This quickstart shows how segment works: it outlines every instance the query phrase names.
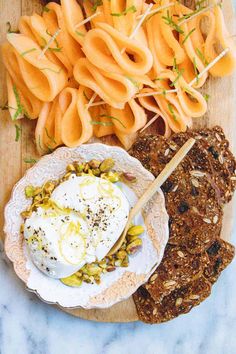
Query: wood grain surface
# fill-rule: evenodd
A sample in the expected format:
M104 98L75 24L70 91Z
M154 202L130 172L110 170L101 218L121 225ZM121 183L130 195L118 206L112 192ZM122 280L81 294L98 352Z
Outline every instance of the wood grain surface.
M25 119L16 123L22 128L21 138L17 143L15 140L15 128L14 124L10 119L7 111L0 111L0 238L3 237L4 211L4 206L9 199L12 188L17 181L21 178L25 171L30 165L24 162L24 159L31 158L38 158L34 141L34 136L35 122ZM194 127L211 127L217 124L222 126L231 144L231 148L235 153L236 149L236 142L235 138L236 132L236 75L222 79L209 79L204 88L204 92L210 94L209 107L207 114L202 118L194 119ZM138 320L136 310L132 298L131 298L106 310L61 309L73 315L94 321L109 322L129 322ZM38 0L0 0L0 43L4 42L6 37L7 21L11 23L13 29L16 29L20 15L29 15L35 12L40 12L41 6ZM225 209L224 222L222 232L222 238L229 240L232 231L233 217L233 201ZM231 0L224 0L223 7L227 22L231 35L236 34L235 19L234 14L233 5ZM5 82L5 71L2 64L2 60L0 58L0 106L4 105L7 101L6 87Z

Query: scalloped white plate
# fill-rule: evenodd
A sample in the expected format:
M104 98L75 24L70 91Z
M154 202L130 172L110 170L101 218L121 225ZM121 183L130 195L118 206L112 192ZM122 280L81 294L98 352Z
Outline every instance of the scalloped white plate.
M24 188L30 184L38 186L51 179L59 179L65 172L66 166L74 161L88 161L95 158L101 160L110 157L115 160L115 170L120 171L132 172L137 176L137 182L124 187L124 192L128 198L131 206L135 204L136 200L141 196L154 178L152 174L145 169L137 159L133 158L122 148L96 143L84 145L74 149L66 148L60 148L50 155L45 156L27 172L23 178L15 185L11 198L5 209L5 223L4 230L6 234L5 243L5 250L8 257L13 263L16 274L24 281L28 289L34 292L45 302L57 304L65 308L82 307L86 309L95 308L107 308L120 301L126 299L134 293L140 285L146 282L156 267L161 262L168 237L168 215L165 208L165 202L163 194L160 189L145 207L142 214L137 217L137 223L145 223L147 232L142 235L143 245L141 251L130 257L129 268L117 268L114 272L104 274L100 285L94 284L84 284L78 288L67 287L58 280L47 277L35 267L30 259L20 232L20 226L23 220L19 214L30 205L31 201L25 198Z

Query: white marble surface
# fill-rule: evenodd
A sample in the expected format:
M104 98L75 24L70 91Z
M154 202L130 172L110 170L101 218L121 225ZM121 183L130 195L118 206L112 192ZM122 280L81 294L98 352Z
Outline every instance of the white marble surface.
M235 298L236 290L235 274L236 270L236 260L226 269L213 289L211 297L198 307L193 309L190 313L165 324L152 326L141 323L119 324L107 324L91 322L72 317L42 302L33 294L26 291L22 283L15 275L11 265L5 258L1 249L0 258L0 354L141 354L236 354L236 302ZM236 243L236 226L232 242Z

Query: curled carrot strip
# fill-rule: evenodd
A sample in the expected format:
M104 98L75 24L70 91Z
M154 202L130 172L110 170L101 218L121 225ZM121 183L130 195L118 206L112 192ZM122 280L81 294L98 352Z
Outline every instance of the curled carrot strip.
M3 62L7 70L7 86L9 111L13 120L26 116L33 119L38 118L35 135L39 152L43 153L60 145L77 146L89 140L93 136L100 138L114 134L127 150L132 144L138 133L154 122L158 132L168 137L173 132L186 131L192 124L192 120L203 116L207 109L206 100L197 89L203 86L209 76L222 77L231 74L236 67L236 45L228 33L222 11L216 0L212 0L208 7L201 0L194 10L182 5L182 1L172 0L155 0L155 4L141 0L114 0L92 1L61 0L61 5L51 1L41 16L35 13L30 16L22 16L19 23L20 34L11 33L7 35L7 42L2 45Z
M229 48L229 52L217 63L209 70L210 74L217 77L223 77L232 74L236 67L236 46L232 38L230 38L230 34L228 33L222 11L219 6L215 6L214 10L215 22L215 27L214 38L207 37L205 45L204 53L207 61L210 62L213 60L219 55L219 51ZM217 44L220 48L217 52Z
M89 112L86 108L86 99L83 93L84 87L80 86L79 90L72 88L67 88L62 91L59 97L59 104L61 108L62 112L62 122L61 124L62 140L64 144L70 147L74 147L82 144L87 141L92 137L93 129L91 122L92 119Z
M19 22L19 29L22 34L29 37L39 45L43 49L47 44L51 40L52 36L48 31L48 29L44 20L40 15L36 14L30 16L22 16ZM59 47L57 40L56 40L51 43L49 49L45 53L45 55L49 60L63 68L67 73L68 77L72 77L73 72L73 68L65 52L62 51L62 48Z
M114 28L118 30L121 33L125 34L126 36L130 36L136 24L136 17L141 14L142 6L142 1L136 0L125 0L127 1L119 0L110 0L110 12L113 16L112 15L113 20L113 24Z
M84 20L84 17L80 6L77 2L76 0L61 0L61 8L65 22L66 27L70 35L81 45L83 44L84 38L87 32L85 26L81 24L78 28L77 26Z
M43 12L43 19L44 19L49 32L54 35L59 28L61 31L56 38L60 48L63 48L63 52L67 55L72 65L75 65L76 61L83 56L80 43L77 42L70 34L66 26L66 22L64 18L61 6L54 2L50 2L47 6L49 11Z
M92 118L94 135L98 138L104 137L109 135L114 134L114 124L110 116L109 115L108 108L107 110L108 105L102 105L104 106L92 107L91 110L91 116Z
M86 36L83 48L84 52L89 60L96 66L108 72L120 72L120 67L125 72L131 75L144 75L151 69L153 61L151 53L148 48L140 44L141 43L128 38L110 26L104 23L99 23L97 28L90 31ZM134 59L132 60L126 53L128 52L132 53ZM122 55L121 51L124 46L126 48L126 52Z
M45 56L39 59L42 51L38 44L29 38L22 34L9 33L7 37L9 42L15 48L15 63L18 67L18 72L20 71L24 81L29 90L40 100L45 102L53 100L56 96L65 86L67 82L67 76L65 72L62 68L48 60Z
M183 32L180 36L180 41L185 49L187 56L184 61L180 63L179 68L184 70L183 75L186 81L189 82L197 75L204 70L205 66L203 59L199 55L201 52L203 44L201 39L203 38L200 29L200 25L198 19L194 18L181 25ZM180 18L187 14L191 14L191 10L180 4L176 4L175 8L177 13ZM208 77L208 73L205 73L194 85L195 88L199 88L203 86L205 82ZM195 31L187 38L186 36L192 32ZM212 30L214 28L211 26Z
M128 134L128 135L136 132L142 128L146 123L147 122L147 118L144 109L133 99L132 99L125 105L124 109L120 110L116 109L112 107L109 107L109 113L112 118L115 118L112 121L115 127L115 131L118 132L117 131Z
M58 101L58 97L52 102L48 103L44 103L40 112L36 127L35 134L36 144L39 154L43 154L53 149L62 144L61 133L61 125L62 115Z
M12 118L13 119L23 117L24 113L16 115L17 104L16 99L16 93L17 91L20 97L20 101L25 109L25 113L28 117L35 120L38 116L42 106L42 101L37 98L27 86L22 75L18 62L18 55L15 49L8 43L4 43L2 46L2 54L3 62L7 70L8 75L7 76L8 102L8 106L14 108L9 110ZM13 91L15 86L16 92Z
M108 73L97 68L86 59L79 59L77 63L74 68L74 76L77 81L82 85L88 87L98 94L105 102L109 104L113 107L122 109L127 101L129 101L134 95L137 89L133 83L127 78L121 74L112 73Z

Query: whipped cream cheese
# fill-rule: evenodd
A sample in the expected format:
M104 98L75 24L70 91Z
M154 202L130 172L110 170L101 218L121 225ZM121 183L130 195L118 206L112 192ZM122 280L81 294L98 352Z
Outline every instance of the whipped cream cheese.
M106 180L92 176L77 176L73 175L66 181L61 183L52 193L50 208L38 208L25 222L24 234L31 257L35 265L42 271L48 275L55 278L61 278L69 276L81 268L85 264L100 260L105 257L108 252L118 239L122 232L127 221L129 210L129 204L125 196L120 189L114 184Z

